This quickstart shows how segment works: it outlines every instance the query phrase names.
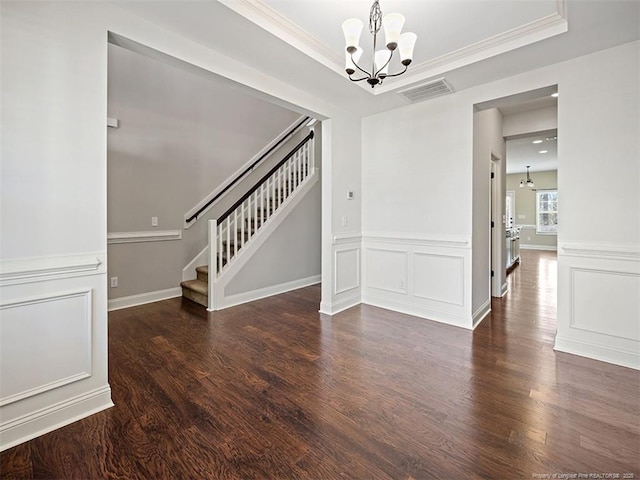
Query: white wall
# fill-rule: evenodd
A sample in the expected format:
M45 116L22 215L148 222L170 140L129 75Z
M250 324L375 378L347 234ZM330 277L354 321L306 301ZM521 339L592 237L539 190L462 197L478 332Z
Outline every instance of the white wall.
M152 25L109 4L100 2L9 2L1 1L2 125L1 231L2 337L14 350L2 348L3 388L0 409L0 448L4 449L111 405L107 373L106 194L107 38L108 30L246 85L287 107L297 106L319 118L331 118L337 128L334 136L329 135L328 154L323 154L323 166L332 172L328 180L343 179L359 187L360 122L313 92L305 92L242 65L227 56ZM350 201L330 189L330 182L323 195L330 207L323 206L323 241L331 237L342 213L355 220L348 226L359 233L360 200ZM48 313L47 324L57 326L64 349L44 340L38 325L27 324L22 319L39 315L44 305ZM327 287L323 301L334 305L334 268L331 262L323 265L322 278ZM323 257L330 257L332 246L323 244ZM44 358L60 358L60 363L44 364ZM30 353L47 346L36 359ZM77 328L84 328L84 336L75 334ZM220 51L228 52L227 44L219 46ZM3 372L12 372L9 383ZM69 349L78 349L72 354L64 353Z
M557 128L557 107L553 106L506 115L503 118L503 137L509 137L537 132L552 130Z
M557 84L560 93L558 110L559 156L558 188L562 192L559 243L558 329L556 349L640 368L639 317L639 284L640 197L640 159L638 107L639 43L635 42L393 111L365 118L363 122L363 232L377 231L379 237L402 238L400 232L409 232L412 238L422 235L433 237L456 235L469 242L472 228L471 212L473 104ZM395 293L393 297L377 295L376 303L388 307L409 310L421 315L455 324L472 322L470 316L461 319L449 318L433 303L416 305L411 296ZM459 273L434 270L431 276L439 275L440 288L453 291L471 284L471 270L464 270L464 281L460 282ZM366 302L372 291L366 272L363 281L363 297ZM593 228L592 218L607 219L603 228ZM441 306L452 297L440 294ZM617 85L612 89L602 90L601 85ZM464 317L469 310L463 308L459 313Z
M96 29L96 19L90 14L82 22L75 18L73 9L51 3L1 2L2 84L2 209L0 217L2 236L2 297L1 338L2 389L0 403L0 448L4 449L78 418L112 405L107 377L106 222L106 33Z
M640 369L640 195L640 144L637 139L640 128L640 64L639 41L566 63L559 85L558 127L559 131L558 153L559 161L558 178L559 202L558 269L559 281L557 349ZM615 85L615 88L602 90L601 85ZM593 228L596 221L600 228Z
M502 222L502 216L504 212L504 189L502 185L505 168L505 143L502 135L503 125L501 112L495 108L474 113L473 158L473 196L472 259L472 295L471 308L474 326L491 310L491 295L501 296L502 286L505 281L506 273L503 257L503 248L504 226ZM495 161L495 179L491 179L491 161ZM494 222L495 239L492 235L490 224L492 218ZM494 269L493 288L490 273ZM492 183L494 191L494 199L492 199ZM492 259L492 240L494 253ZM493 206L494 212L490 211Z
M362 162L363 208L363 302L471 328L471 263L473 123L473 103L461 102L456 95L449 95L363 119Z
M360 143L361 131L360 118L353 116L341 116L322 123L322 145L323 163L322 170L323 226L331 225L331 228L323 228L322 237L322 300L319 311L332 315L361 302L361 219L362 193L360 160L361 156L361 147ZM347 191L353 191L353 199L347 199ZM327 277L329 271L331 278Z

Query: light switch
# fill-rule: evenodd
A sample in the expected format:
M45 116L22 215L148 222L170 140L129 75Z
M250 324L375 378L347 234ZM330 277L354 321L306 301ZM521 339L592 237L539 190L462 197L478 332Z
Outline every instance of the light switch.
M152 217L151 221L151 225L154 227L157 227L158 225L158 217Z

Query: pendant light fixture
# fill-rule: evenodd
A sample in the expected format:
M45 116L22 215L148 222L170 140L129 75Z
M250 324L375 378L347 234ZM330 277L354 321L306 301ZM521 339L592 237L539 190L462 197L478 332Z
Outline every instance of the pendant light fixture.
M536 186L535 185L532 179L530 178L529 171L530 166L526 166L527 170L526 183L524 179L520 181L520 188L526 187L525 186L525 185L531 188L533 188Z
M373 55L371 71L363 68L358 64L362 55L363 50L359 45L360 36L363 28L363 22L355 18L346 20L342 25L346 43L346 60L345 69L351 81L357 82L365 80L372 88L382 83L385 78L399 76L406 72L409 65L412 61L414 48L417 37L415 33L400 33L405 22L405 18L400 14L394 13L383 16L379 4L379 0L375 0L370 10L369 23L369 30L373 37ZM402 71L389 75L389 66L396 50L399 51L401 63L404 67ZM378 38L377 37L381 27L384 27L386 44L386 48L376 51ZM363 76L359 78L354 78L357 69Z

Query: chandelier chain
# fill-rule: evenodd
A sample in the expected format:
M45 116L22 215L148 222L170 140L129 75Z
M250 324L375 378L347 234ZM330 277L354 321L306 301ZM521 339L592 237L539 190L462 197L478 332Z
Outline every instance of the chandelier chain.
M369 27L370 33L374 35L378 33L382 25L382 14L379 3L379 0L375 0L371 8L370 12L369 23Z

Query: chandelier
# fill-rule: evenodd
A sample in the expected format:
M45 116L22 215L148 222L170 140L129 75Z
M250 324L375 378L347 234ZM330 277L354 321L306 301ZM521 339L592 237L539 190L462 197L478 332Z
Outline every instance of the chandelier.
M520 181L520 188L525 187L525 185L531 188L533 188L536 186L535 185L532 179L530 178L529 171L530 166L527 166L527 168L526 166L527 172L526 183L524 179Z
M400 33L405 22L405 18L400 14L394 13L383 16L379 4L379 0L375 0L371 8L369 18L369 30L373 37L373 57L371 70L364 69L358 64L363 51L359 44L360 37L363 27L363 22L355 18L348 19L343 23L342 27L346 42L346 60L345 69L351 81L356 82L366 80L372 88L382 83L384 79L401 75L406 72L409 65L412 61L414 47L418 36L413 33ZM390 63L396 50L399 51L401 63L405 68L401 71L393 74L388 73ZM377 50L377 36L382 26L384 27L386 44L386 49ZM354 78L357 69L363 76L359 78Z

